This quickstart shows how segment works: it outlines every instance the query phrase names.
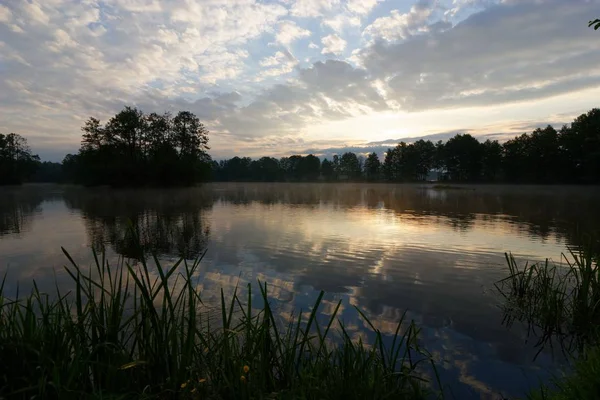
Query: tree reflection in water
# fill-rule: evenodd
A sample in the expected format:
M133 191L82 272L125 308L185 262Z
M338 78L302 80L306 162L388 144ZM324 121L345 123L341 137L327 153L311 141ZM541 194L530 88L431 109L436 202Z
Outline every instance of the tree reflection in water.
M98 250L104 250L106 245L110 244L116 253L126 258L139 259L143 255L153 254L190 259L198 257L206 248L210 232L210 226L204 217L205 211L211 208L212 202L201 189L133 190L85 189L72 188L64 192L64 198L68 207L81 212L92 246Z
M54 200L62 198L59 192L54 185L28 185L22 187L18 186L10 187L0 187L0 237L7 234L19 234L29 231L33 216L41 211L40 207L43 201Z

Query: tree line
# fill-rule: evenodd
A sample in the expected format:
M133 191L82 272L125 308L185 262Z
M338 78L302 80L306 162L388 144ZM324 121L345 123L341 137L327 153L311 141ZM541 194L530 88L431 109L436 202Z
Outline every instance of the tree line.
M212 164L213 179L219 181L306 181L327 180L412 182L432 179L459 182L557 183L600 183L600 109L594 109L576 118L570 126L566 125L558 130L549 125L521 135L502 143L495 140L480 141L468 134L458 134L446 141L433 142L421 140L409 144L402 142L386 151L383 163L375 152L364 156L349 152L321 161L314 155L284 157L280 159L265 157L256 160L246 157L235 157Z
M480 141L468 134L458 134L445 142L417 141L411 144L402 142L386 151L382 161L375 152L364 155L348 152L322 160L314 155L296 155L280 158L264 157L254 160L248 157L237 157L213 162L208 154L208 131L195 115L186 111L179 112L174 118L171 114L145 114L134 108L127 107L103 125L96 118L90 118L83 127L82 143L78 154L66 156L62 164L39 161L39 157L31 153L25 138L13 133L0 136L0 184L17 184L25 181L48 182L71 182L88 185L136 186L141 185L187 185L206 180L225 181L364 181L414 182L432 179L457 182L555 183L600 183L600 109L593 109L558 130L549 125L521 135L502 143L495 140Z

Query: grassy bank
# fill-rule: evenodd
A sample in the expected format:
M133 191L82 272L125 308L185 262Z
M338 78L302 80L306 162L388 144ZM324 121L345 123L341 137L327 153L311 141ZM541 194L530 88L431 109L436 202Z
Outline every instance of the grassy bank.
M269 303L267 284L257 284L262 304L256 310L250 285L244 298L235 293L227 298L221 291L221 305L215 308L206 308L193 280L199 260L191 265L183 259L167 269L155 258L156 269L143 262L137 267L125 263L115 267L95 255L95 266L86 272L65 253L71 263L65 269L72 279L72 291L43 294L35 287L30 295L13 300L4 297L5 279L0 287L0 398L33 398L56 399L105 398L113 399L138 398L242 399L247 398L362 399L368 398L419 399L435 393L424 378L421 367L432 366L431 358L418 347L418 329L412 322L399 320L394 338L384 342L382 335L359 310L376 339L370 346L351 339L337 315L341 301L325 324L318 324L316 317L323 295L318 296L309 314L300 312L293 322L284 323L277 319Z
M545 346L558 344L559 348L572 362L572 370L567 372L565 376L557 377L550 386L531 393L531 398L556 400L571 399L590 400L600 398L600 286L599 243L597 238L588 238L582 249L570 250L569 256L564 256L559 265L548 260L544 263L520 266L511 255L506 255L510 273L508 277L497 283L497 288L504 297L505 322L509 325L516 320L527 323L531 334L538 338L537 344L541 352Z

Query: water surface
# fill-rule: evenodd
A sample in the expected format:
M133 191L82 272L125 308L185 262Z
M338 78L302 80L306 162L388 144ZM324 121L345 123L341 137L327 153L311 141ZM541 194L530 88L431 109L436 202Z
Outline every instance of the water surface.
M493 283L506 275L503 253L511 251L519 260L559 259L568 246L578 245L578 232L590 229L599 218L600 191L596 188L515 186L466 186L458 188L438 188L428 185L346 184L208 184L198 188L126 190L92 189L53 185L29 185L13 188L0 188L0 275L8 270L7 293L28 291L33 277L42 289L52 291L55 280L62 286L69 286L69 278L60 268L66 264L61 245L81 264L92 265L91 247L104 251L112 258L139 256L129 229L132 225L139 233L142 246L167 262L183 256L192 259L206 251L199 275L204 300L218 300L220 287L231 292L236 285L259 280L269 282L279 318L290 318L294 310L308 309L321 289L327 292L320 318L331 314L338 299L343 299L342 317L352 335L372 342L353 306L361 307L379 330L391 334L404 310L422 329L422 343L440 362L440 375L455 399L518 397L557 369L558 361L546 350L534 361L535 349L520 326L503 327L498 295L493 291Z

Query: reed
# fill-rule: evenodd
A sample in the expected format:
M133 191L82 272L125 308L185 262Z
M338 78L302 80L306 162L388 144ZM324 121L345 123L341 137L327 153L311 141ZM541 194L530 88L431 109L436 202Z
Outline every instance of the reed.
M496 287L504 299L503 305L506 323L510 325L515 320L527 322L530 329L539 339L540 351L546 343L558 340L563 350L568 354L583 351L586 346L597 342L600 324L600 266L592 246L587 245L577 250L569 249L569 256L563 255L563 263L557 264L547 260L543 263L527 264L520 268L512 255L506 254L509 276L496 283Z
M503 305L505 316L504 322L510 325L516 320L526 323L529 327L529 332L538 338L539 354L547 344L558 343L562 351L572 363L563 376L553 378L551 383L531 392L527 398L534 400L594 400L600 398L600 330L600 268L599 261L600 247L596 237L589 237L580 249L569 249L569 256L562 255L564 263L556 264L547 260L543 263L529 264L520 267L512 255L506 254L509 276L496 283L496 287L504 299Z
M191 263L183 259L167 268L154 256L152 268L144 259L136 266L123 261L115 266L94 252L94 266L84 270L63 250L70 263L65 270L72 280L72 290L64 292L57 288L53 294L42 293L34 282L32 293L12 299L4 297L6 275L0 287L0 398L78 399L83 398L238 399L261 398L336 399L419 399L442 394L433 387L440 382L428 382L424 370L436 371L432 359L418 344L419 329L403 315L393 336L385 340L383 335L359 309L359 313L374 334L375 340L370 346L351 339L338 314L341 300L325 324L317 323L317 314L323 298L323 292L316 298L307 319L300 310L293 322L284 323L276 317L269 300L267 283L257 283L262 305L257 309L252 302L255 286L249 285L244 296L236 289L230 297L223 292L217 309L204 305L194 277L202 257Z

